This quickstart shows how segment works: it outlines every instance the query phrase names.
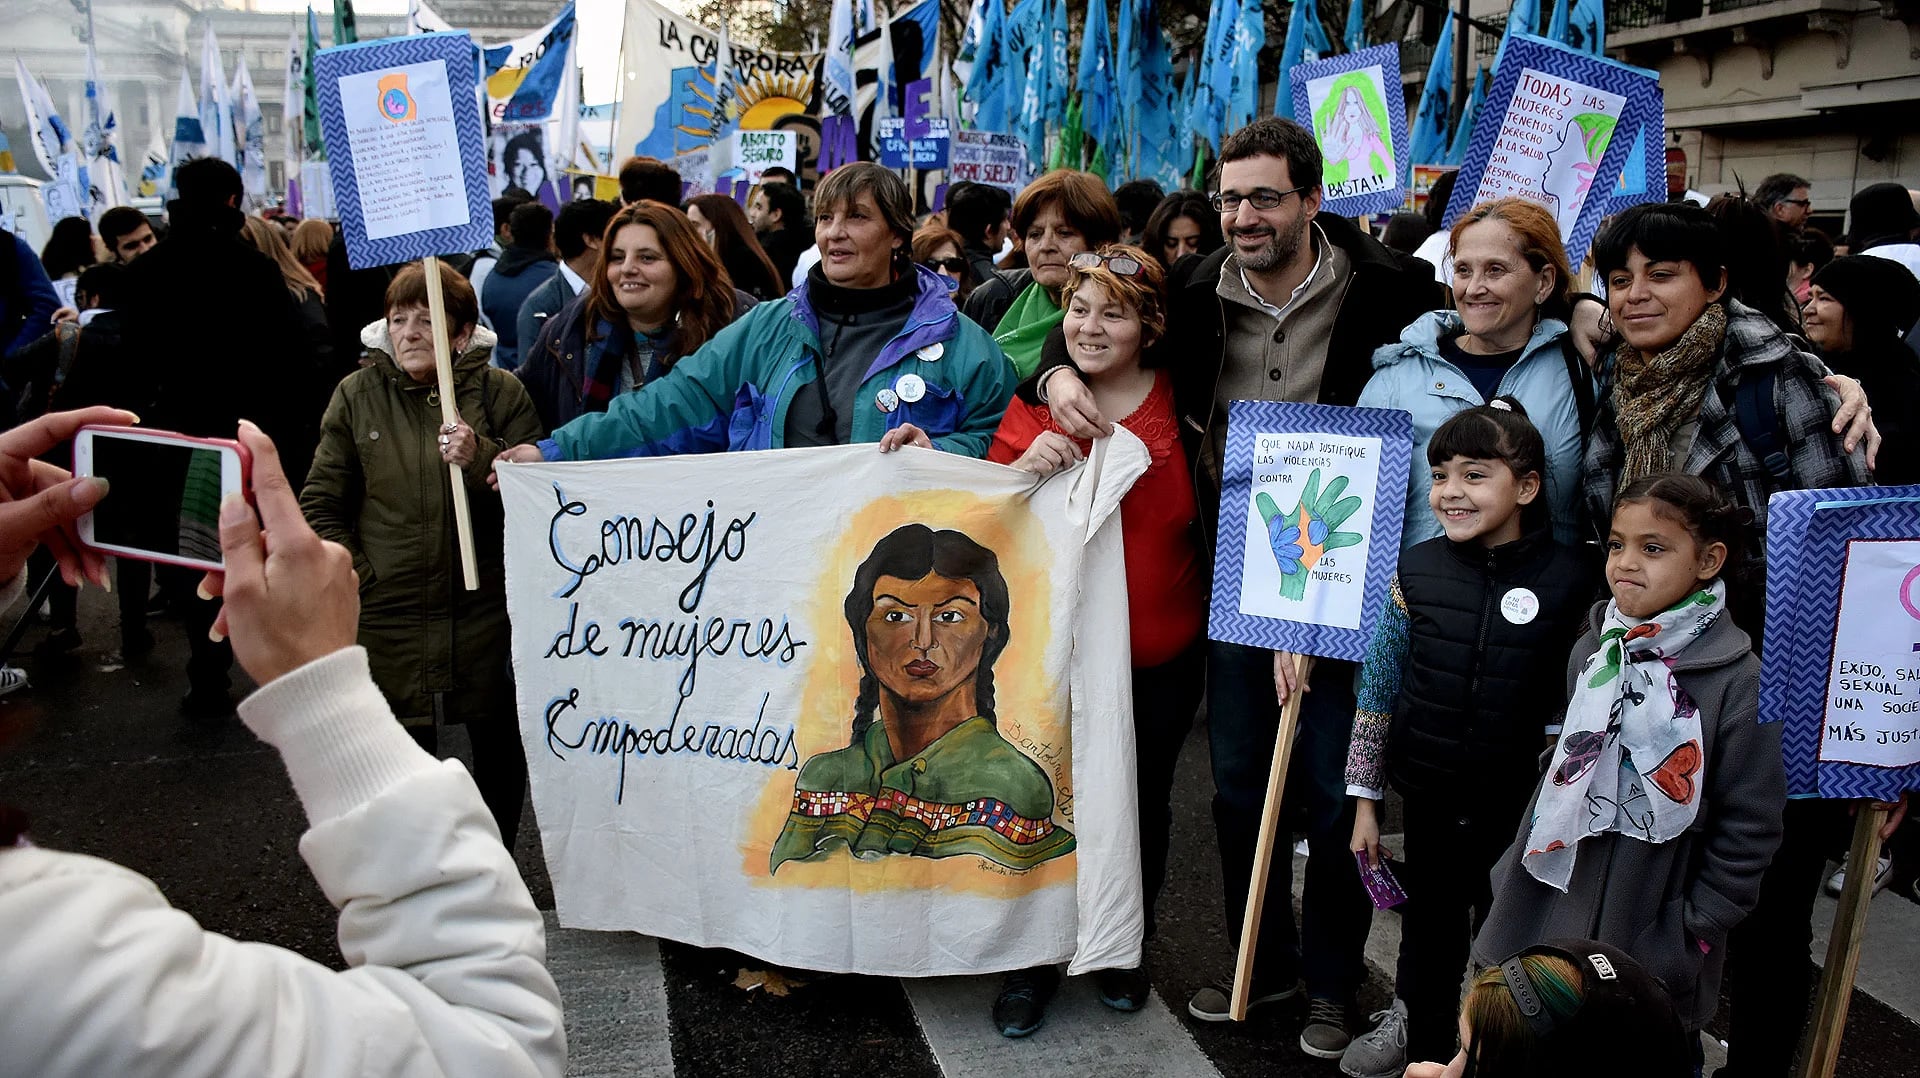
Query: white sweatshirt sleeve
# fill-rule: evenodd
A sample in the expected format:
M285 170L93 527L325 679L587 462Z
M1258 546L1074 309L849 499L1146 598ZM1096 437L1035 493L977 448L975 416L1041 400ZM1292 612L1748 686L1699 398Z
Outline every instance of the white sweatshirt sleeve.
M321 888L340 911L339 942L350 969L340 973L286 950L205 932L188 915L170 908L150 880L98 859L33 848L0 849L0 1062L0 1077L88 1075L410 1075L559 1076L567 1053L557 988L546 970L543 923L468 774L456 763L436 763L403 733L368 674L364 650L351 647L286 674L240 706L246 724L281 751L312 825L300 847Z

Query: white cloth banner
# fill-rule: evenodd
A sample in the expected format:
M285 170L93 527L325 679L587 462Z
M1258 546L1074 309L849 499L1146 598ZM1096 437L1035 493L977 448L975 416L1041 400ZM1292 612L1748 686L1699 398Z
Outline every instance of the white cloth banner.
M563 926L640 932L813 970L910 977L980 973L1070 961L1073 973L1139 964L1143 929L1120 499L1149 462L1143 444L1121 431L1080 466L1044 481L1005 467L922 449L882 455L871 445L658 459L503 466L507 580L519 709L535 808Z

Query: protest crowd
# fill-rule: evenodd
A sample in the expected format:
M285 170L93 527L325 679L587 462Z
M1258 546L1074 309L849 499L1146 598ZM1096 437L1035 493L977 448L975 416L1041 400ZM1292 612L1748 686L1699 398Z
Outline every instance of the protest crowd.
M1844 851L1853 802L1788 798L1779 727L1758 721L1769 497L1784 490L1919 483L1920 193L1886 182L1859 190L1838 239L1805 228L1808 182L1772 175L1744 197L1642 203L1606 219L1586 252L1568 252L1552 212L1514 197L1481 202L1441 229L1439 209L1366 221L1326 211L1323 149L1299 123L1269 116L1227 134L1201 189L1172 190L1053 168L1018 190L962 181L931 212L892 168L852 161L809 184L778 168L738 198L685 192L670 163L636 156L618 167L619 199L547 203L513 186L492 203L494 245L445 253L433 303L422 264L354 269L336 221L245 213L241 174L214 157L180 165L164 226L127 207L62 222L42 252L7 234L0 331L10 429L0 435L0 573L12 605L47 575L45 634L0 670L0 694L38 693L81 642L77 590L113 584L122 656L139 662L168 621L191 643L183 722L231 723L235 661L259 684L237 717L281 754L311 825L301 851L339 913L347 971L205 932L130 870L36 846L22 816L0 807L0 1074L309 1074L561 1074L568 1050L539 916L513 861L529 779L514 694L498 470L516 464L856 445L977 457L1045 477L1074 468L1121 426L1152 458L1121 506L1137 769L1141 880L1149 939L1167 866L1177 759L1204 712L1225 934L1239 944L1282 711L1298 706L1283 830L1306 846L1302 903L1267 901L1259 922L1249 1006L1305 1005L1298 1050L1347 1075L1699 1074L1701 1029L1730 1001L1726 1078L1784 1077L1809 1026L1811 911ZM1364 661L1340 662L1207 639L1228 402L1252 400L1403 410L1415 433L1397 567ZM224 574L106 559L77 543L74 521L103 499L141 495L66 473L74 430L103 421L239 440L253 452L252 499L220 506ZM1407 895L1391 1006L1364 1013L1370 872L1390 863ZM1010 1039L1038 1030L1064 978L1045 966L1005 971L987 1023ZM1919 900L1920 836L1898 809L1883 864L1842 866ZM461 588L447 467L465 479L480 587ZM1097 970L1098 998L1122 1013L1147 1005L1151 969ZM1219 954L1220 981L1183 1002L1194 1021L1230 1020L1232 954ZM444 419L432 305L443 304L457 419ZM446 723L467 726L473 768L433 758ZM1294 860L1281 849L1269 886L1290 896ZM70 992L42 990L74 969L87 973ZM1644 783L1687 794L1647 803Z

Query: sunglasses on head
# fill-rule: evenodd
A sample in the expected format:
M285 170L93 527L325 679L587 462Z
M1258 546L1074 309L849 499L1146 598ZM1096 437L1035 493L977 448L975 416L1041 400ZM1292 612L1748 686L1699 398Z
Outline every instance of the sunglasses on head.
M924 260L921 264L927 268L936 271L945 270L951 273L958 274L967 271L968 265L965 259L958 257Z
M1139 275L1144 267L1139 261L1127 255L1105 255L1094 252L1083 252L1072 256L1068 264L1075 269L1084 271L1100 268L1103 264L1110 272L1123 277L1131 277Z

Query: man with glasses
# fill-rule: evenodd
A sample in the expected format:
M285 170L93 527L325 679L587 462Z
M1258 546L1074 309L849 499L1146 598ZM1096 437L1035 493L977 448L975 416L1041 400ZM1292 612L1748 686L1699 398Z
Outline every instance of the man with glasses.
M1755 191L1751 199L1762 211L1788 231L1797 232L1803 228L1810 212L1810 180L1787 172L1767 176Z
M1431 265L1387 249L1347 218L1322 213L1322 156L1310 132L1290 120L1266 117L1231 135L1222 147L1211 198L1229 244L1206 258L1186 260L1170 282L1166 342L1176 342L1175 393L1202 514L1217 504L1227 402L1242 399L1353 405L1371 374L1374 349L1396 340L1405 324L1445 303ZM1311 1003L1301 1049L1316 1058L1339 1058L1349 1041L1355 995L1365 976L1363 952L1372 910L1347 847L1353 817L1342 776L1354 709L1354 664L1322 660L1311 669L1287 786L1287 828L1307 833L1310 848L1301 926L1295 926L1291 903L1292 858L1284 852L1274 860L1259 938L1251 1001L1262 1006L1296 996L1302 978ZM1228 937L1239 940L1281 705L1292 686L1291 656L1216 641L1208 646L1208 692L1215 823L1221 851ZM1044 360L1034 386L1068 434L1087 437L1111 430L1061 349ZM1203 1021L1227 1021L1232 982L1225 979L1194 994L1188 1011Z

